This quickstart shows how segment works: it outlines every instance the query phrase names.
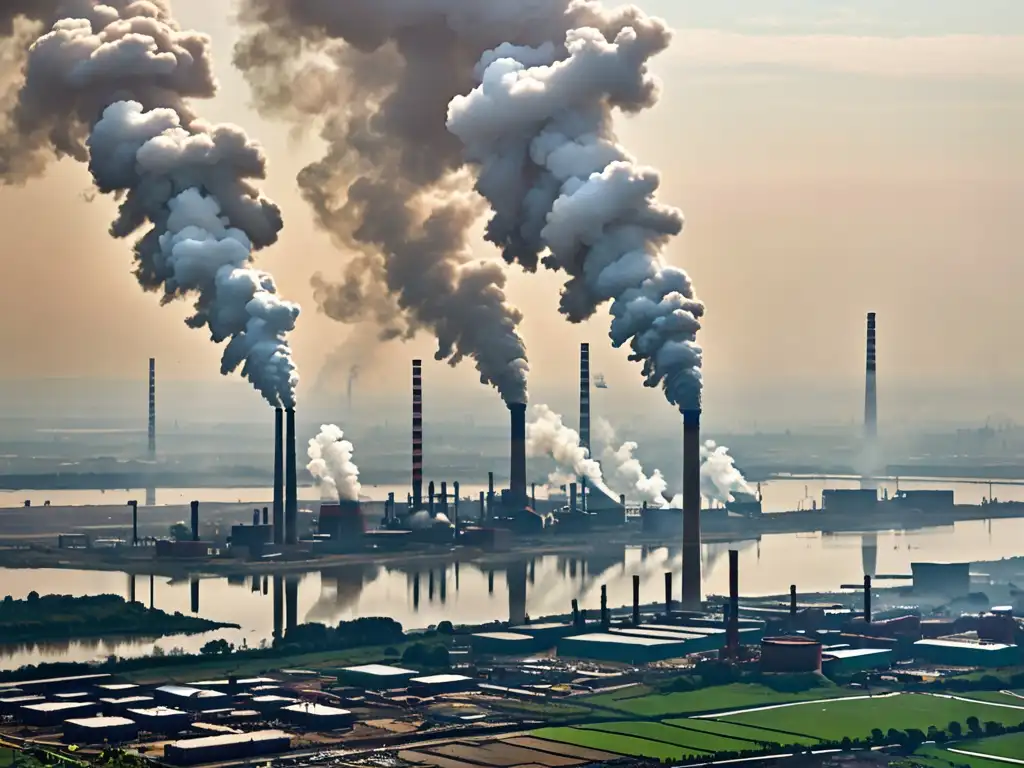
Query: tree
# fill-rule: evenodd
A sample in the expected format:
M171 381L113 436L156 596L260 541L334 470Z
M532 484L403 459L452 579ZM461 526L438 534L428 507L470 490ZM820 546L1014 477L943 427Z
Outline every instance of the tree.
M950 735L954 739L958 739L962 736L963 730L961 724L957 721L952 721L948 724L947 729Z
M982 733L980 722L977 717L972 715L966 719L966 723L971 734L978 735Z
M26 598L28 603L32 603L37 602L40 598L39 593L34 590L29 592Z
M447 620L439 622L437 626L437 631L439 634L450 635L454 634L454 628L452 622Z
M200 654L209 656L218 655L225 655L230 654L233 650L233 646L223 639L216 639L208 642L201 647Z
M984 729L987 736L996 736L1004 733L1005 729L1000 723L993 721L989 721L985 723Z
M170 537L176 541L186 541L191 539L192 537L191 529L183 522L178 522L170 526L169 531Z
M906 739L906 734L899 730L898 729L890 728L887 733L888 741L895 744L902 744Z
M878 728L874 728L871 732L871 739L874 745L883 746L886 740L884 732Z

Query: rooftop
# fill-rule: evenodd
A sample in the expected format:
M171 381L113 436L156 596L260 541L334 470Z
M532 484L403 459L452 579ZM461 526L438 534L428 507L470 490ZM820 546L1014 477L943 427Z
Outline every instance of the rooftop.
M188 686L168 685L159 687L155 690L164 694L186 698L199 698L224 697L227 695L220 692Z
M925 639L913 643L917 646L937 646L942 647L967 649L981 651L1000 651L1015 647L1008 645L996 643L985 643L938 639Z
M471 681L473 678L467 676L454 674L439 674L414 678L410 682L418 684L431 685Z
M201 749L247 742L259 742L280 739L290 739L290 735L282 731L276 730L266 730L246 733L217 735L184 740L173 742L172 747L180 749Z
M94 674L53 678L19 681L13 681L8 683L0 684L0 689L12 687L23 687L35 685L41 685L93 681L101 679L109 679L112 675L105 673L101 674Z
M250 678L239 678L233 682L238 685L246 685L250 686L268 684L277 684L279 681L273 678L265 677L252 677ZM228 679L220 679L216 680L206 680L194 682L188 685L198 688L205 687L219 687L231 685L232 681Z
M130 726L136 724L132 720L121 717L90 717L92 718L71 719L66 722L79 727L86 728L108 728Z
M366 665L343 668L343 672L370 675L386 677L387 676L397 676L416 675L416 671L398 667L378 664L369 664Z
M105 704L123 705L128 704L140 704L153 701L153 697L139 695L137 696L119 697L121 698L111 697L102 698L98 701Z
M297 699L275 695L266 695L264 696L253 697L251 700L252 703L265 703L288 702L293 702Z
M549 623L530 624L513 627L511 629L517 631L542 630L547 629L555 629L568 628L572 626L570 623L553 622Z
M139 688L138 684L126 683L113 683L109 684L102 684L95 686L98 688L107 691L115 692L129 690Z
M838 659L852 658L892 653L891 649L863 649L846 648L826 651L824 655Z
M93 702L46 702L42 703L25 705L22 709L41 712L55 712L71 710L94 706Z
M489 639L511 641L523 641L534 642L535 638L524 634L512 632L485 632L483 633L474 633L472 637L486 638Z
M157 707L138 709L130 709L128 713L150 717L182 716L188 713L168 707L158 706Z
M647 646L675 645L684 642L681 640L621 634L603 633L590 633L566 638L566 640L601 643Z
M318 704L307 702L302 702L284 708L284 711L300 713L320 717L326 717L347 716L353 714L349 711L344 709Z

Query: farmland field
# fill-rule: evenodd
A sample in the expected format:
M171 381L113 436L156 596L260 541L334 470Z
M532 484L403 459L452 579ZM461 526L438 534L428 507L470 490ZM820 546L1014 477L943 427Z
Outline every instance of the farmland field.
M594 730L631 736L651 741L661 742L685 748L691 748L696 752L710 752L739 751L758 748L758 744L717 734L688 730L660 723L644 722L612 722L581 726L587 730Z
M790 745L796 744L812 746L820 741L813 737L795 735L768 730L749 725L730 722L724 720L694 719L674 719L665 721L667 724L686 729L730 737L748 742L778 745Z
M840 740L844 737L867 737L875 727L885 731L892 728L902 730L915 728L926 732L931 725L943 729L953 720L964 724L969 717L977 717L981 722L994 721L1004 725L1016 725L1024 720L1024 711L981 703L968 702L922 694L903 694L903 695L844 701L818 702L795 706L733 715L722 719L726 722L740 723L823 740Z
M842 697L851 695L848 691L835 687L820 687L797 693L780 692L766 686L755 684L738 683L707 688L695 691L663 694L636 695L641 691L630 689L585 698L585 704L622 712L639 717L667 717L739 709L776 704Z
M566 743L617 754L665 760L676 760L688 755L707 754L702 750L659 742L632 736L587 729L568 727L559 728L543 728L533 732L532 736L553 741Z
M951 745L958 749L996 757L1005 757L1019 759L1024 759L1024 732L962 742Z
M952 768L956 766L968 766L972 768L1013 768L1013 764L995 760L991 760L950 752L945 748L938 745L926 745L919 748L914 754L915 759L921 760L928 768ZM953 748L961 748L959 743Z

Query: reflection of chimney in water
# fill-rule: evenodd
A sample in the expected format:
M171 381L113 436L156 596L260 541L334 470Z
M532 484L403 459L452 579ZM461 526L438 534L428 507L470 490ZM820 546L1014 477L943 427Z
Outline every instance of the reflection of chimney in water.
M454 564L455 588L457 593L459 591L460 571L460 565L458 560Z
M439 573L439 597L442 605L446 603L447 595L447 573L446 568L443 568Z
M527 563L521 560L513 563L508 567L506 574L509 599L509 619L511 627L526 624L527 573Z
M295 629L298 625L298 597L299 577L286 577L285 585L286 633Z
M434 573L432 569L428 573L428 602L432 603L434 599L435 586Z
M260 579L258 575L253 575L251 581L251 593L258 593L260 590Z
M418 610L420 601L420 577L419 573L413 574L412 590L413 606L414 610Z
M440 512L447 517L449 516L448 509L448 492L446 480L441 482Z
M273 619L274 625L273 632L273 636L276 641L283 640L284 612L284 594L283 577L275 574L273 577L273 594L272 598L273 606Z
M535 584L535 560L531 559L529 563L528 581L531 586Z
M493 596L494 590L494 571L488 571L488 594Z
M190 580L191 604L191 613L198 614L200 610L200 581L196 577Z

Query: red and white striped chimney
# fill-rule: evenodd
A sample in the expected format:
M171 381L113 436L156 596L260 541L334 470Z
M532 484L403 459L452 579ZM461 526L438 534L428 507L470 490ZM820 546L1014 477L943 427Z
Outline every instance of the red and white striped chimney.
M417 359L412 361L412 498L413 508L417 510L422 509L423 501L423 419L422 408L423 404L422 391L422 361Z
M580 354L579 434L581 446L591 452L590 368L589 343L581 343Z
M876 356L876 314L872 312L867 314L866 363L864 420L864 474L862 478L862 487L868 489L877 487L875 477L878 471L877 422Z

